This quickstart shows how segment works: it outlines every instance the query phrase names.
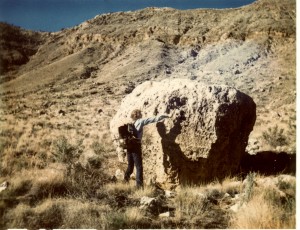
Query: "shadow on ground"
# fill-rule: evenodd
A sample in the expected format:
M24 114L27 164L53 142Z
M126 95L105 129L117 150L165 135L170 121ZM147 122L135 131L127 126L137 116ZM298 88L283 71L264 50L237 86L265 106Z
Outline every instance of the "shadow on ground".
M274 175L282 173L285 174L290 174L295 175L296 171L296 154L290 154L283 152L278 153L270 151L265 151L261 152L258 152L258 153L254 155L246 154L241 163L241 170L242 174L246 174L250 172L255 172L259 173L263 175Z

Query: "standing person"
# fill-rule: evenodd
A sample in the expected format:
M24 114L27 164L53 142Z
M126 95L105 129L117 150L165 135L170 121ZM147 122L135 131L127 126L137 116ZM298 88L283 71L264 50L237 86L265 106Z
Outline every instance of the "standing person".
M142 119L142 115L141 110L137 109L136 109L132 111L131 116L132 121L133 119L133 124L135 128L134 133L135 137L137 137L132 144L128 147L127 152L128 167L127 168L124 179L127 183L129 181L130 177L130 176L133 172L134 166L136 167L136 186L139 188L143 187L143 168L142 159L141 142L143 134L143 127L148 124L157 122L161 121L165 118L169 117L165 115L157 116L155 117Z

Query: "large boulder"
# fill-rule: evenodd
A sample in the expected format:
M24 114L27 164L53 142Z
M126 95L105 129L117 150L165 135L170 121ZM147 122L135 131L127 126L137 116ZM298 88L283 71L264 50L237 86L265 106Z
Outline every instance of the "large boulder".
M118 139L117 127L129 121L132 109L141 109L144 117L150 117L162 114L168 114L171 118L159 123L149 125L144 128L143 145L143 161L145 178L152 179L167 187L184 183L200 183L227 176L238 171L242 157L245 153L249 135L253 128L256 118L256 105L249 96L229 86L204 85L203 83L184 79L177 79L158 82L150 81L144 83L135 88L133 92L124 98L118 111L111 121L110 128L114 139Z

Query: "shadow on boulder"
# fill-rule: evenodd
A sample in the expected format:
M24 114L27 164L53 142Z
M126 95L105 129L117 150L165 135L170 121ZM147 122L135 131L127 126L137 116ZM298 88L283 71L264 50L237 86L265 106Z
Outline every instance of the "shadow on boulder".
M290 174L295 175L296 171L296 154L288 154L284 152L276 153L277 152L268 151L264 151L262 152L258 152L258 153L254 155L246 154L245 155L241 162L241 171L243 175L248 173L251 172L257 172L264 175L275 175L281 173Z
M171 176L172 180L170 182L174 184L176 184L175 178L177 178L180 173L180 169L178 167L180 164L182 156L184 156L181 150L179 144L175 143L176 137L181 133L182 125L181 127L182 118L178 117L180 118L177 118L172 129L170 130L168 134L167 135L166 127L164 123L157 123L156 127L158 132L162 139L161 140L163 151L164 152L163 159L163 164L166 171L168 171Z

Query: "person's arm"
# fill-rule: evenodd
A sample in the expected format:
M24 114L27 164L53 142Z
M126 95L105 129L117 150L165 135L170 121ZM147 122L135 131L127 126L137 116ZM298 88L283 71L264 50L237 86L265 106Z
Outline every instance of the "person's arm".
M149 124L152 123L158 122L166 118L170 118L166 115L162 115L154 117L143 119L142 121L142 125L144 126Z

